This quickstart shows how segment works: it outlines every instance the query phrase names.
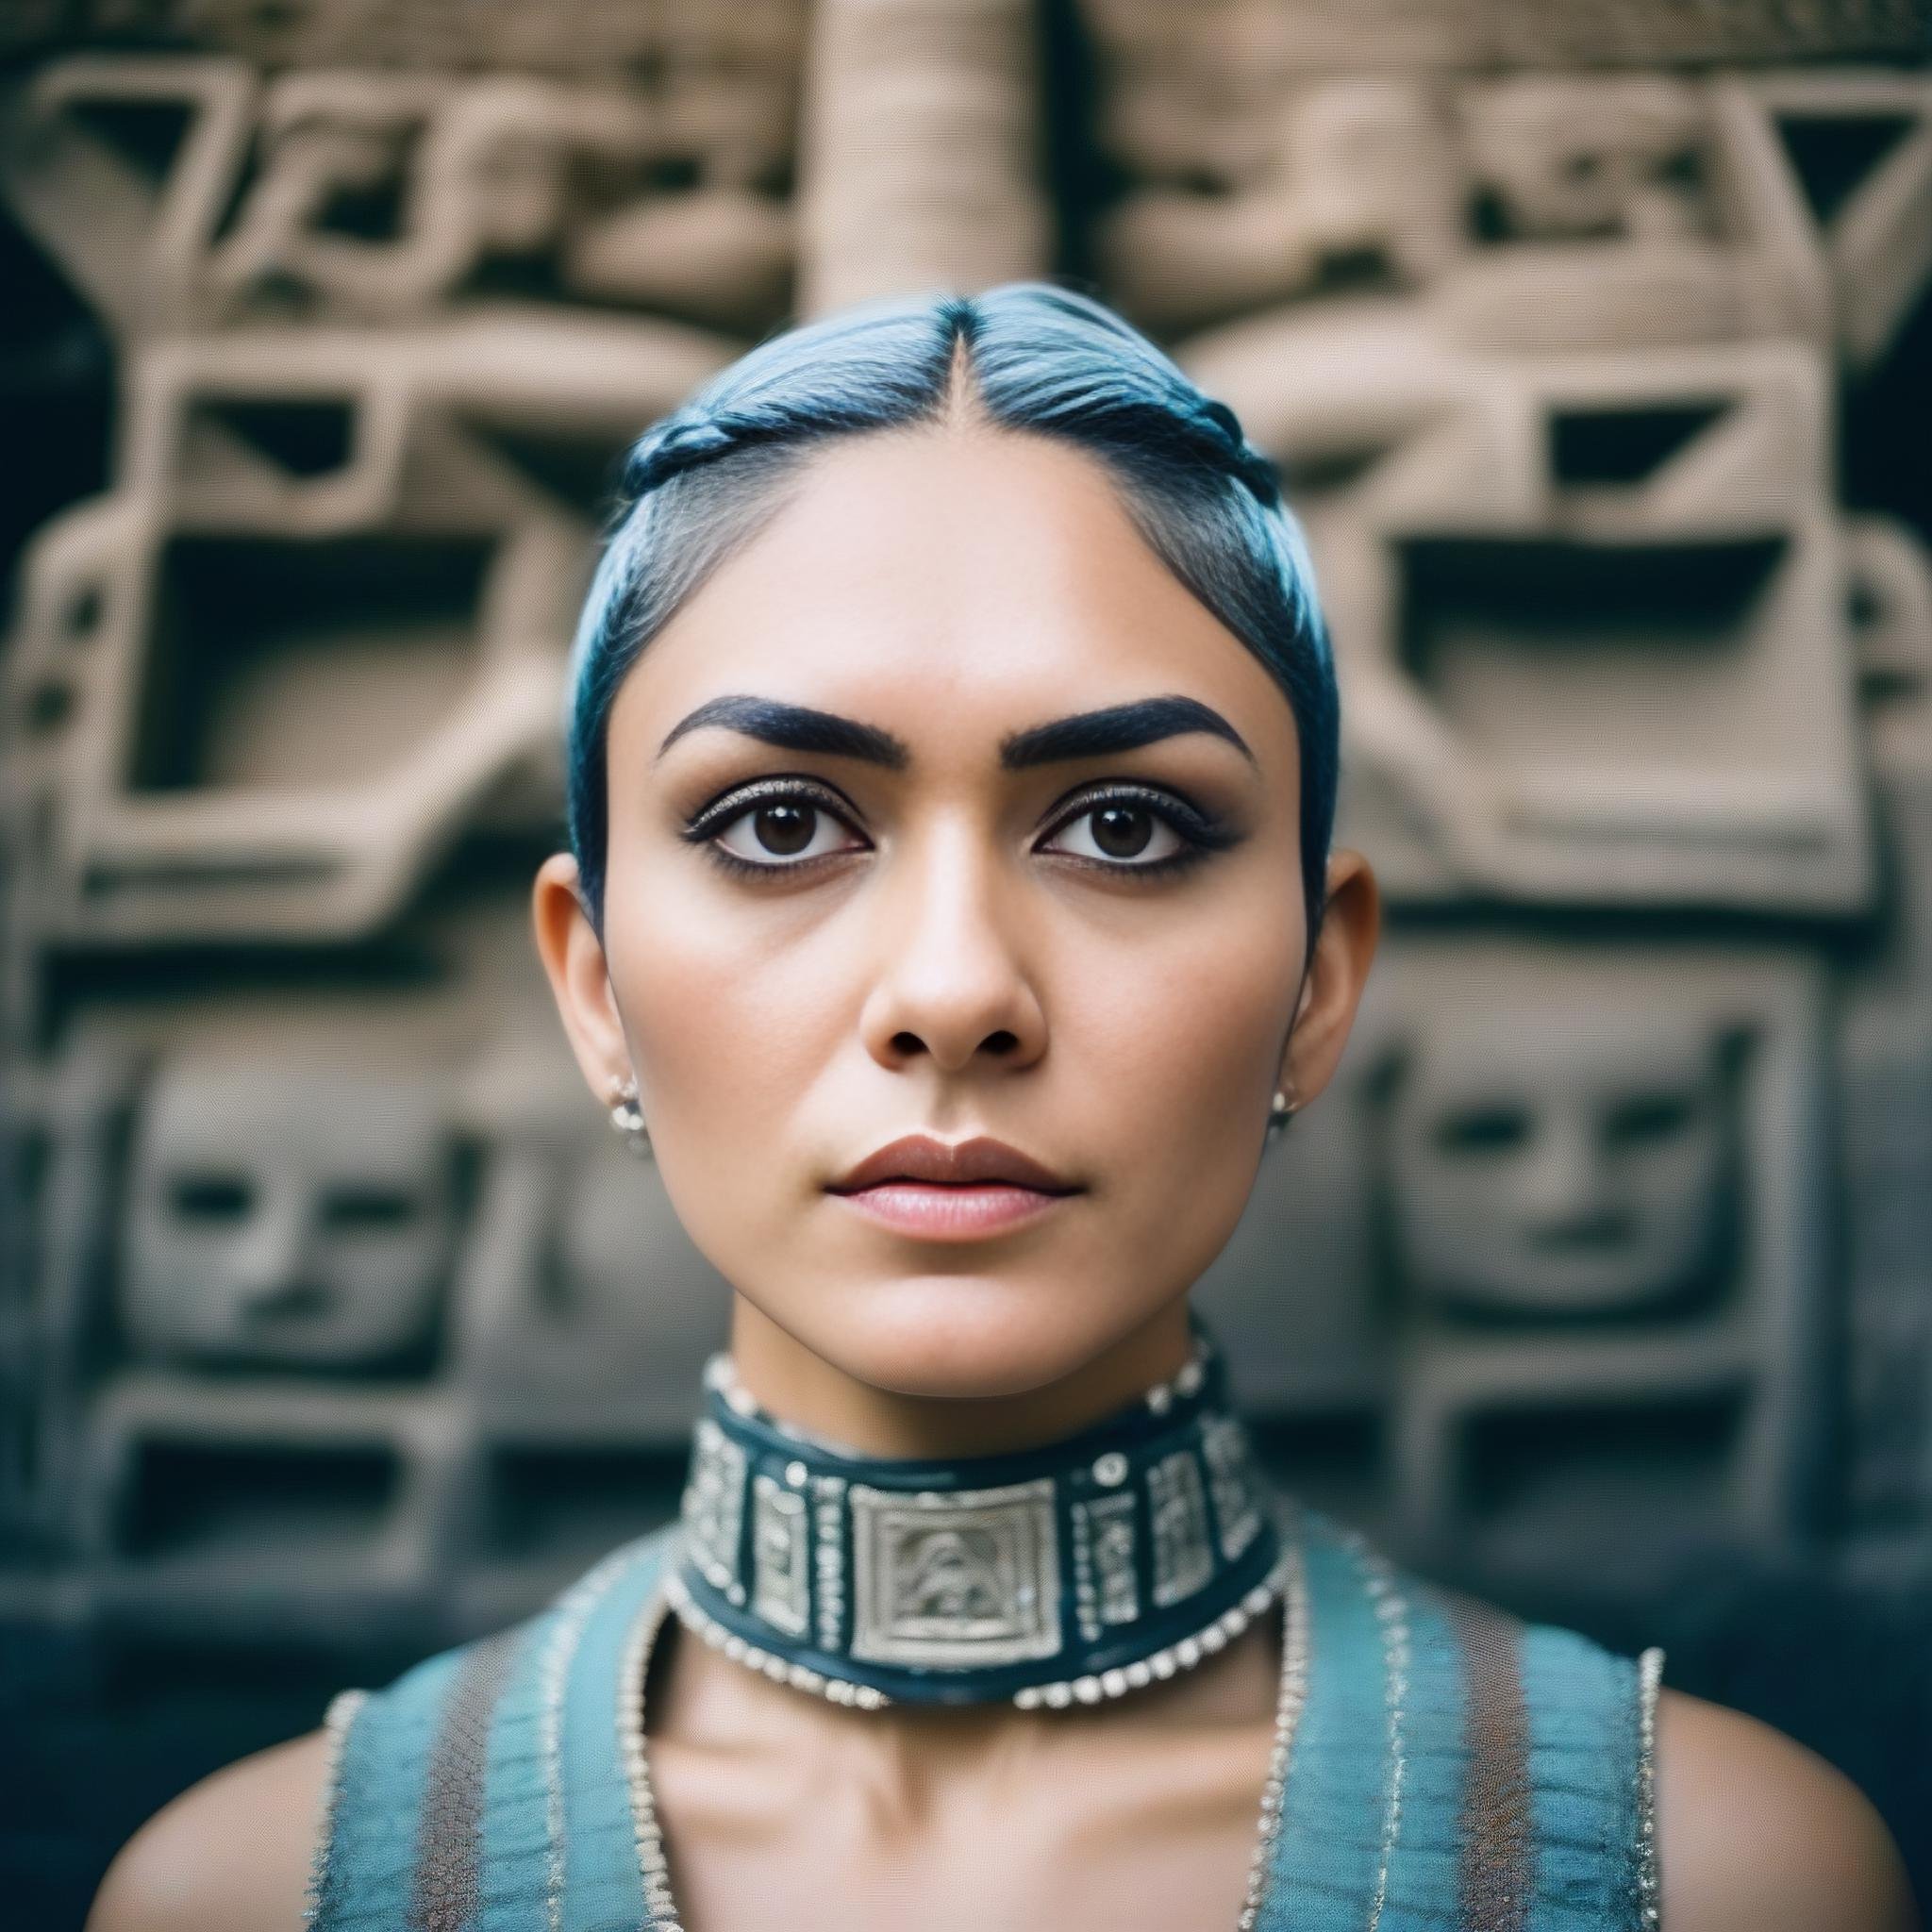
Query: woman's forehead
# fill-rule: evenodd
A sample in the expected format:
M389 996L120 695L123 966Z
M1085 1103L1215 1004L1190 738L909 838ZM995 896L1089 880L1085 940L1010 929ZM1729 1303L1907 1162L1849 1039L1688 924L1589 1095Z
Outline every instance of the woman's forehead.
M746 692L887 722L904 736L943 724L951 737L974 726L995 735L1070 711L1175 692L1241 714L1241 735L1293 751L1293 717L1272 675L1148 547L1096 458L1045 439L993 430L930 428L848 440L814 458L766 525L718 568L645 649L612 706L612 739L662 735L692 708L724 692Z

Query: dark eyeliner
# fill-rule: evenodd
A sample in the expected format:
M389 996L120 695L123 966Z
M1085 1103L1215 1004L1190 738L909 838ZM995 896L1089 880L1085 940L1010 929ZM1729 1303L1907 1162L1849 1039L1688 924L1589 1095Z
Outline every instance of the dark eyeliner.
M714 836L717 829L762 802L802 800L851 825L857 809L835 789L803 776L774 776L736 786L708 801L690 815L679 835L691 842L701 842Z
M1146 862L1098 859L1076 854L1047 854L1113 875L1132 874L1148 878L1174 874L1240 843L1243 835L1219 819L1203 812L1183 796L1159 787L1116 781L1061 798L1051 809L1050 822L1040 835L1041 841L1052 838L1082 816L1115 803L1136 806L1150 811L1182 837L1182 848L1164 858Z
M678 836L698 847L707 860L730 876L761 882L815 872L824 864L853 857L850 851L823 854L811 858L765 862L746 858L721 846L716 836L724 828L764 802L799 802L826 814L860 837L856 809L837 790L808 777L777 775L735 786L707 802L689 816Z

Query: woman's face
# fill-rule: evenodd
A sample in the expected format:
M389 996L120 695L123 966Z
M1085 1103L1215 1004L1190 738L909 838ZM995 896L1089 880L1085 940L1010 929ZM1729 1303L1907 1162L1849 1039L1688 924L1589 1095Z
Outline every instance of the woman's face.
M1342 1048L1376 935L1374 880L1355 854L1337 855L1323 940L1305 981L1294 717L1271 675L1147 549L1093 459L1041 439L971 428L886 434L832 444L769 524L714 575L646 649L616 695L608 720L608 852L602 953L570 893L572 860L558 854L539 876L537 932L581 1065L602 1101L633 1068L664 1183L691 1238L748 1304L824 1363L876 1389L924 1396L1012 1395L1072 1375L1170 1317L1234 1229L1255 1176L1273 1095L1285 1080L1304 1102L1326 1081ZM1046 1172L1029 1175L996 1151L988 1174L920 1173L905 1151L854 1171L903 1137L998 1141Z

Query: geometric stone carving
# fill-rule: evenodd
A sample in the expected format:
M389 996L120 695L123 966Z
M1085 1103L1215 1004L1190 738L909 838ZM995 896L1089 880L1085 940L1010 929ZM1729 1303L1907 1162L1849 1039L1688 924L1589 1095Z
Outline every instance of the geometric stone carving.
M263 165L208 263L208 301L219 313L284 312L380 319L491 296L582 303L619 302L708 324L757 328L779 313L791 275L791 224L776 192L789 166L789 88L781 84L744 100L714 95L709 117L622 93L506 77L461 84L443 76L313 72L285 76L268 87L260 108Z
M36 905L48 934L122 944L225 933L355 935L388 914L506 779L534 764L555 784L558 687L589 545L590 519L508 456L491 425L515 426L516 409L601 421L613 453L667 391L713 360L684 341L584 342L610 352L518 382L528 334L491 325L458 345L391 342L383 367L352 343L322 338L202 344L149 358L131 399L131 449L116 491L45 528L27 558L16 652L23 692L59 681L66 722L34 740L29 781L42 801L44 889ZM274 459L294 432L235 413L253 401L341 411L341 461L319 468Z
M267 1617L276 1636L333 1645L391 1641L437 1624L439 1592L447 1591L452 1561L474 1542L481 1474L466 1416L448 1392L292 1385L287 1380L195 1381L146 1372L127 1372L104 1386L91 1408L89 1476L76 1524L95 1613L107 1627L138 1627L146 1635L259 1643Z
M246 65L227 59L84 56L44 64L0 107L0 190L18 217L92 304L125 337L181 321L190 310L206 249L246 156L258 82Z
M1840 991L1839 1103L1843 1127L1845 1277L1849 1390L1846 1502L1852 1525L1868 1555L1913 1566L1932 1504L1932 1296L1927 1293L1927 1258L1932 1252L1932 562L1922 541L1890 521L1862 518L1848 523L1855 624L1865 687L1875 808L1890 885L1883 911L1845 967Z
M22 1227L0 1253L0 1511L83 1566L114 1618L268 1639L391 1608L419 1655L439 1617L500 1626L588 1557L663 1510L730 1299L563 1054L527 936L529 865L557 841L558 676L619 453L643 425L779 319L854 296L1062 268L1158 328L1277 460L1307 528L1342 671L1343 841L1365 849L1397 914L1325 1103L1265 1158L1249 1211L1199 1291L1265 1454L1334 1510L1494 1578L1592 1577L1633 1593L1676 1552L1731 1541L1774 1553L1807 1525L1838 1301L1822 1231L1843 1210L1849 1521L1867 1554L1914 1555L1932 1507L1932 1335L1923 1292L1932 837L1923 699L1932 623L1909 456L1874 483L1932 259L1926 76L1764 63L1903 51L1901 8L1235 5L1098 0L1037 22L1012 0L566 8L559 24L505 5L348 11L201 8L197 57L58 57L9 82L0 111L5 210L115 346L112 487L40 527L23 561L0 691L6 774L0 1023ZM1172 1593L1209 1527L1247 1535L1234 1456L1167 1475L1145 1518L1121 1494L1082 1505L1077 1608L1096 1624L1131 1613L1139 1562ZM892 1614L974 1590L1003 1555L978 1525L918 1524ZM798 1616L803 1519L756 1485L715 1525ZM812 1617L836 1636L845 1618L839 1551L816 1541ZM1834 474L1840 377L1874 422ZM1843 521L1840 494L1907 510L1919 530ZM445 1114L427 1072L494 1058Z
M1320 361L1347 352L1353 332L1399 325L1433 344L1496 351L1629 349L1768 335L1798 335L1824 348L1831 335L1830 270L1764 104L1741 83L1578 74L1437 80L1410 72L1317 77L1202 34L1183 49L1113 37L1113 21L1103 35L1102 142L1131 180L1096 229L1104 286L1133 316L1163 334L1196 332L1190 347L1218 360L1220 333L1300 321L1312 326L1280 340ZM1356 356L1350 391L1311 386L1310 402L1331 397L1372 408L1374 386L1404 383L1407 371L1376 355ZM1278 20L1263 30L1285 58Z
M1813 359L1797 348L1772 345L1472 367L1431 424L1389 452L1310 532L1353 708L1351 751L1359 787L1343 800L1344 838L1373 851L1392 892L1426 900L1477 890L1513 900L1847 912L1867 907L1875 885L1862 796L1853 668L1842 611L1842 560L1827 489L1826 398Z
M1787 156L1795 217L1810 227L1832 291L1838 357L1853 376L1865 375L1883 359L1932 276L1932 82L1917 73L1811 73L1776 74L1743 83L1774 126Z
M761 37L743 33L700 86L667 89L659 97L541 79L346 70L284 73L265 84L236 61L76 58L43 68L16 97L0 131L0 185L90 299L128 334L242 320L394 320L451 303L619 304L705 325L757 332L783 313L794 247L788 206L803 21L795 16ZM702 59L704 35L682 50Z
M1095 242L1109 294L1146 325L1165 330L1322 292L1341 280L1397 291L1427 286L1463 252L1466 184L1451 155L1452 137L1431 91L1395 77L1333 81L1298 92L1271 122L1244 127L1239 105L1230 118L1224 98L1189 93L1170 65L1135 66L1110 96L1108 128L1113 148L1145 181L1105 217Z
M1513 76L1471 88L1459 103L1474 176L1492 198L1491 218L1503 232L1527 239L1554 240L1625 236L1634 239L1673 239L1700 233L1706 226L1706 193L1695 164L1705 139L1705 105L1696 87L1654 75L1597 76Z

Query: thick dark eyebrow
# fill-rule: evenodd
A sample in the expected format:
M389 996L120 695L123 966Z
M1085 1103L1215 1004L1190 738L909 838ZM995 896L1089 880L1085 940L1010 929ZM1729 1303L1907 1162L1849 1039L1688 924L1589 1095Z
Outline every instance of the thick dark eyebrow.
M788 750L853 758L895 770L904 770L910 758L904 741L883 729L831 712L752 695L735 694L719 697L699 706L674 726L659 745L659 758L683 735L706 727L726 728Z
M1009 770L1125 752L1186 733L1205 732L1224 740L1255 764L1255 756L1233 725L1219 712L1195 699L1171 694L1072 715L1008 736L1001 743L1001 765Z

